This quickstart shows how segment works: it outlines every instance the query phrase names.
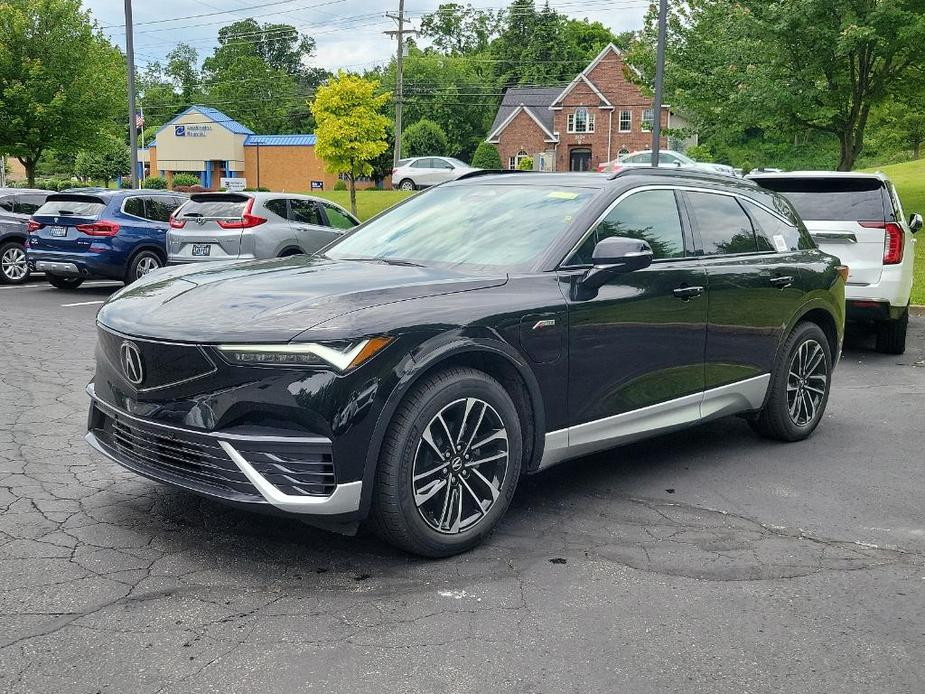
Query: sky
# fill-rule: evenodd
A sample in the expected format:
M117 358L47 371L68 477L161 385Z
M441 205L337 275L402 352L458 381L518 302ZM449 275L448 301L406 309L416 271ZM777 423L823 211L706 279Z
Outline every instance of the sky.
M395 22L385 16L385 12L397 13L398 0L231 0L133 0L136 63L140 69L148 62L159 61L179 42L187 42L199 51L202 58L212 53L219 27L246 17L253 17L259 22L286 23L315 38L318 47L312 64L330 70L342 68L360 71L388 61L395 51L394 40L382 33L395 27ZM551 6L562 13L575 18L601 22L616 32L639 29L649 0L549 0ZM115 43L124 48L124 0L84 0L84 4ZM436 9L441 0L405 0L405 11L416 28L421 16ZM475 7L499 9L510 3L503 0L468 0Z

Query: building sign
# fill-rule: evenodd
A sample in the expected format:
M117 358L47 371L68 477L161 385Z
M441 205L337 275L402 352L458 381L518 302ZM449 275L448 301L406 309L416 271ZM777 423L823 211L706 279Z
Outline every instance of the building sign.
M242 192L247 186L246 178L234 178L220 177L220 187L230 192Z
M319 180L312 180L310 183L311 190L323 190L324 186L323 181Z
M185 125L174 125L174 133L176 137L205 137L212 131L212 126L207 124L189 124Z

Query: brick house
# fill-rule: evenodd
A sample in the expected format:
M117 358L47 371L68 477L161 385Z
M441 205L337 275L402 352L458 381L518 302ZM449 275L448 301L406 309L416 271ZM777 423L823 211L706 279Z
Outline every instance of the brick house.
M535 169L547 171L593 171L601 163L617 158L620 154L650 148L651 142L652 100L627 78L626 71L633 69L626 64L619 49L610 43L566 88L507 88L487 140L498 148L503 167L515 168L523 157L532 157ZM688 123L664 105L661 116L661 128L684 128ZM662 147L669 147L669 138L662 136Z

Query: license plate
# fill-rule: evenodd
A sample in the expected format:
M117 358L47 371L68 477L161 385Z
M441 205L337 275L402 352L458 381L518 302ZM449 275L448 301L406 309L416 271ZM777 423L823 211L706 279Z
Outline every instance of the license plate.
M192 244L192 256L201 257L205 256L209 256L211 251L211 244Z
M67 234L67 228L62 226L51 226L49 227L52 237L65 237Z

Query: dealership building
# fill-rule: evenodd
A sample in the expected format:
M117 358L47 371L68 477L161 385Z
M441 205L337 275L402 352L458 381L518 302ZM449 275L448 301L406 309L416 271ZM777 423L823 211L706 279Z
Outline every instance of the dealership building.
M193 105L161 127L143 152L142 163L146 175L161 175L170 183L176 173L191 173L198 177L202 186L211 190L222 189L222 178L244 179L243 187L254 188L263 187L280 192L302 192L332 189L338 177L326 170L324 162L317 157L315 147L316 139L314 134L259 135L220 111L206 106Z

